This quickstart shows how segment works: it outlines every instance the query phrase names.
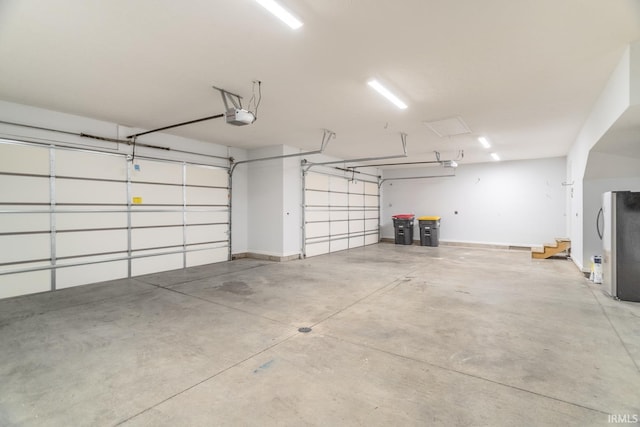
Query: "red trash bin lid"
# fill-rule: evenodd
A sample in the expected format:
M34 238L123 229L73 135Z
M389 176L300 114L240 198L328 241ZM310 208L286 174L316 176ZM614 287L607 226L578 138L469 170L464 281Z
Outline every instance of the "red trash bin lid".
M412 214L398 214L391 217L394 219L402 219L406 220L410 219L414 219L415 216Z

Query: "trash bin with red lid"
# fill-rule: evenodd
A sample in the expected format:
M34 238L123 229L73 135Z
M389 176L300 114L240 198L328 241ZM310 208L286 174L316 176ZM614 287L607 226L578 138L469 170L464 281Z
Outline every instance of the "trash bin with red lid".
M395 235L395 244L409 245L413 245L413 236L414 220L415 216L412 214L400 214L392 216L394 225Z

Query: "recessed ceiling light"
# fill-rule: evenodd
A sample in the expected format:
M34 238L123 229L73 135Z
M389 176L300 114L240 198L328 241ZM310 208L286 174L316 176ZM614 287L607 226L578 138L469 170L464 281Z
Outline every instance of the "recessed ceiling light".
M372 79L372 80L368 81L368 85L374 89L386 98L400 109L406 109L408 106L395 95L385 87L376 80Z
M478 140L482 145L485 148L490 148L491 146L487 138L483 136L482 136L478 138Z
M296 18L289 12L280 5L274 0L254 0L293 29L298 29L304 24Z
M491 157L496 161L500 161L500 158L498 154L494 152L495 153L491 153Z

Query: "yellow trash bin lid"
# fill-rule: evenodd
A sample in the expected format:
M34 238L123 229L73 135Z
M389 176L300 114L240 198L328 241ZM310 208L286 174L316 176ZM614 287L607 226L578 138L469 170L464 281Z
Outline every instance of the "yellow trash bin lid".
M430 221L436 221L441 219L441 217L439 216L422 216L417 218L419 219L417 220Z

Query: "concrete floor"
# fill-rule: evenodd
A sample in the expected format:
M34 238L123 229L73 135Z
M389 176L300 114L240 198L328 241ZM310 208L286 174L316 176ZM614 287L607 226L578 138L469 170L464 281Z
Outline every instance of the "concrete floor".
M436 248L382 244L304 260L278 263L246 259L0 301L0 425L100 426L267 425L460 425L513 426L554 425L563 426L608 425L610 413L632 422L640 413L640 304L613 301L585 279L569 260L531 260L528 252L452 247ZM313 327L310 333L297 332L303 326Z

